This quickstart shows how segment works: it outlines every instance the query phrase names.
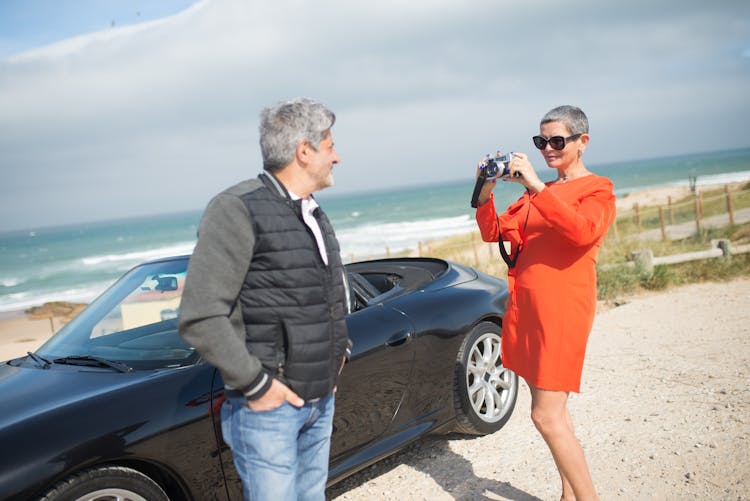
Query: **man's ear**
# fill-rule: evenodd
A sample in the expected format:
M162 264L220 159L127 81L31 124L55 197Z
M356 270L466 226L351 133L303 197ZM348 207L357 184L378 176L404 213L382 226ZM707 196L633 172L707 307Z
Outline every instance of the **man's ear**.
M311 154L312 154L313 150L311 146L307 140L303 140L298 143L296 149L296 156L297 160L300 165L306 165L309 163Z

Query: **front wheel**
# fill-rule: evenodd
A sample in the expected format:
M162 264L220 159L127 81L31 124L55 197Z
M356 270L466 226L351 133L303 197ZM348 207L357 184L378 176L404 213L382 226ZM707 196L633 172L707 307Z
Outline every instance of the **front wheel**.
M85 470L73 475L59 483L42 497L39 501L169 501L167 496L157 483L145 475L133 469L123 467L109 466Z
M509 419L514 408L518 392L518 376L503 366L501 356L501 328L494 323L485 321L475 326L465 338L457 355L454 378L454 403L457 421L456 430L463 433L483 435L493 433L501 428Z

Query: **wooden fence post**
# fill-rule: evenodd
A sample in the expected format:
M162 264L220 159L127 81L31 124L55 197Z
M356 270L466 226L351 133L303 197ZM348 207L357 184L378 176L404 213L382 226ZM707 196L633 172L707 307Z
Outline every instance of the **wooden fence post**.
M664 211L662 206L659 206L659 215L661 230L662 240L666 240L667 238L665 224L665 220Z
M722 258L725 262L731 260L731 243L729 239L717 239L711 241L712 247L720 248L722 252Z
M652 249L642 249L638 251L631 252L629 260L635 262L637 266L641 268L641 270L649 275L653 274L654 268L654 257Z
M668 198L668 209L669 215L670 225L674 225L674 213L672 203L672 198L670 195Z
M729 221L730 225L734 225L733 202L733 197L728 185L725 185L726 204L729 217Z

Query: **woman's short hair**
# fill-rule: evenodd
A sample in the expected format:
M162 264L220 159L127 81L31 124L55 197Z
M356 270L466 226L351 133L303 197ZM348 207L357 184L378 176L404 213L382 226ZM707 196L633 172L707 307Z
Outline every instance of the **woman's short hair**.
M589 132L589 127L588 120L584 112L578 107L567 105L563 105L555 108L546 113L540 122L540 125L552 122L559 122L567 127L571 135L586 134Z
M297 145L302 141L307 141L313 148L317 150L321 141L324 140L329 130L335 124L335 114L319 102L306 98L297 98L263 109L260 115L260 144L263 160L263 168L270 172L278 171L291 162L296 154Z

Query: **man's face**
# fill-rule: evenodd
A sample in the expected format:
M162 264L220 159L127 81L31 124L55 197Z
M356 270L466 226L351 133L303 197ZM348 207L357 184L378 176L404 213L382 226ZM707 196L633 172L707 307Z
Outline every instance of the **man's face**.
M314 187L314 192L333 185L334 183L332 171L333 165L339 162L339 157L334 147L334 143L329 129L324 139L320 143L317 151L312 150L311 159L308 165L307 173L311 180Z

